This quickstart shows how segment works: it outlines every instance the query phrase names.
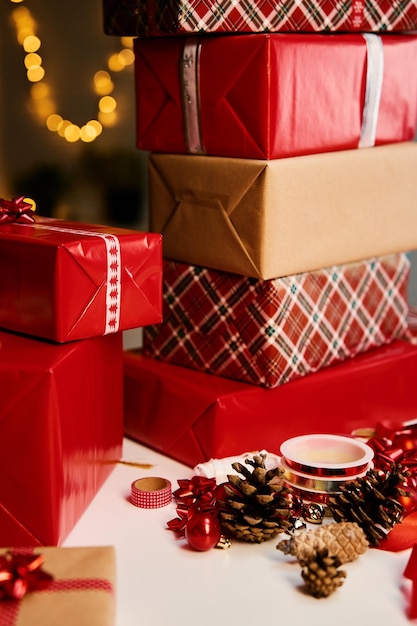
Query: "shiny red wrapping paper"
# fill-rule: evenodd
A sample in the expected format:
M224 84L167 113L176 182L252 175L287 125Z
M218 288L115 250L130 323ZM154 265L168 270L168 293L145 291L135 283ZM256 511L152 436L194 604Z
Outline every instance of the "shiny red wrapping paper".
M415 0L404 0L397 2L386 0L304 0L297 2L290 0L257 0L250 2L243 0L217 2L213 0L190 0L183 2L176 0L102 0L104 28L105 34L123 36L154 36L173 35L186 32L193 33L215 33L277 31L308 31L312 32L329 31L389 31L412 30L417 28L417 6Z
M120 228L86 224L37 216L35 223L11 223L0 226L0 261L1 273L0 296L0 327L22 333L59 342L64 342L108 334L147 325L162 320L162 235Z
M126 352L124 358L124 428L126 436L155 449L191 467L214 458L221 458L264 449L278 454L281 443L289 437L312 433L348 433L358 428L373 427L383 419L410 420L417 415L417 397L415 391L417 376L417 346L399 340L392 343L274 389L266 389L169 364L146 357L134 350Z
M0 330L0 477L0 545L58 545L63 541L110 473L121 454L123 435L123 360L122 333L62 344L43 341Z
M374 38L369 44L362 34L327 35L321 34L253 34L186 38L150 39L135 39L137 147L156 152L187 153L201 153L214 156L272 159L340 150L412 140L416 132L417 112L417 35L370 35Z

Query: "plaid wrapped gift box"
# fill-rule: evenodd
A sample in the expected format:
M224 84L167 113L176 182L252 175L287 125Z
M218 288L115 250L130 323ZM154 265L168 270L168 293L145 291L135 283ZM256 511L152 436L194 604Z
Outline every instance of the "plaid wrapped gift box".
M145 328L143 338L144 354L164 361L210 373L267 387L275 387L401 337L407 330L407 293L410 263L406 254L401 253L355 263L266 281L164 260L164 323Z
M414 419L417 414L417 397L415 391L415 382L417 378L417 346L405 341L397 340L387 345L379 347L276 388L269 389L189 369L144 356L139 350L124 352L124 427L126 436L192 467L201 462L240 454L249 450L267 450L277 453L284 439L309 433L348 433L360 428L373 428L382 420L406 421Z
M177 0L103 0L104 32L109 35L152 36L174 35L184 33L274 32L367 31L409 31L417 28L417 3L413 0L404 0L397 2L385 0L284 0L279 2L271 0L228 0L222 3L215 0L190 0L185 2Z
M273 159L366 147L412 140L416 133L417 114L417 35L337 34L247 34L225 36L169 38L163 41L153 38L136 38L135 45L137 146L141 149L157 152L206 154L216 156L262 159Z
M115 620L116 559L114 547L109 546L61 548L47 546L28 551L17 548L0 548L0 557L4 557L7 553L40 556L44 559L40 569L53 577L51 581L36 588L36 581L32 591L25 594L22 599L8 600L0 600L0 624L10 626L114 626Z

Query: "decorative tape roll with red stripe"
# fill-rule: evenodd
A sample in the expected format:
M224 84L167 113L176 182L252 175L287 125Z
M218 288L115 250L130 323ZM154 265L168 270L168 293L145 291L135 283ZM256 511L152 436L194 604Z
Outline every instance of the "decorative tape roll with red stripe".
M153 508L160 508L169 504L172 500L172 487L170 481L164 478L156 477L147 477L135 480L131 485L131 503L138 507L150 509Z

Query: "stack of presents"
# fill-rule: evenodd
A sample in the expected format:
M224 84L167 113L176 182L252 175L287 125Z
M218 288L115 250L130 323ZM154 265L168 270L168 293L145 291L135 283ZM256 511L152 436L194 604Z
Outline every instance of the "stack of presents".
M417 145L415 141L417 113L417 8L415 2L252 2L103 0L105 33L112 36L134 36L137 148L148 152L149 229L163 236L163 322L145 326L142 349L126 351L124 362L125 434L188 465L262 449L277 451L286 438L307 433L350 433L374 427L382 419L410 421L417 415L414 387L417 371L417 347L409 339L408 319L409 252L417 247Z

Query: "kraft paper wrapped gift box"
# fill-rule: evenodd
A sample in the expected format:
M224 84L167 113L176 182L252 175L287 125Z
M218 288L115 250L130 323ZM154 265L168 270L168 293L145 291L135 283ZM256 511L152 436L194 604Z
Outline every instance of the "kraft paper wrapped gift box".
M214 0L190 0L185 3L178 0L103 0L103 12L104 32L109 35L152 36L175 35L181 33L210 33L296 31L318 32L323 31L388 31L415 30L417 26L417 7L413 0L394 2L387 0L332 0L302 0L298 3L293 0L273 1L256 0L249 3L245 0L220 3Z
M258 159L272 159L378 145L411 140L415 137L417 121L417 35L305 34L255 34L203 37L177 37L164 40L141 38L135 39L136 107L137 146L144 150L169 153L190 153Z
M139 350L125 352L124 396L125 400L124 427L127 436L159 451L191 467L214 458L222 458L262 449L277 453L282 442L289 437L312 433L349 433L358 428L374 427L383 419L402 421L415 419L417 408L415 385L417 373L417 346L399 340L274 389L267 389L170 364L143 356Z
M166 260L164 264L164 322L143 328L143 347L145 355L186 367L266 387L275 387L404 336L407 331L407 297L410 263L405 252L266 281Z
M417 143L411 141L359 150L348 150L265 161L235 158L151 153L149 159L149 202L150 230L163 234L165 258L229 272L266 279L305 272L386 254L417 248L417 176Z
M0 545L20 545L59 545L73 527L121 457L123 434L123 356L122 333L61 344L44 341L5 331L0 331L0 423L1 443L0 466L0 518L7 522L0 525Z
M0 225L0 263L2 278L0 289L0 327L22 333L59 342L77 340L135 328L161 320L162 296L162 243L160 235L122 228L85 224L37 216L34 223L22 223L16 222Z
M115 549L111 546L62 548L47 546L23 552L23 557L28 559L37 557L43 559L39 569L35 569L34 579L38 571L48 574L51 578L45 585L36 586L36 579L33 583L33 588L20 599L0 601L0 623L12 626L64 626L84 625L93 626L113 626L115 622L116 564ZM10 564L23 550L12 548L0 548L0 558L7 558Z

